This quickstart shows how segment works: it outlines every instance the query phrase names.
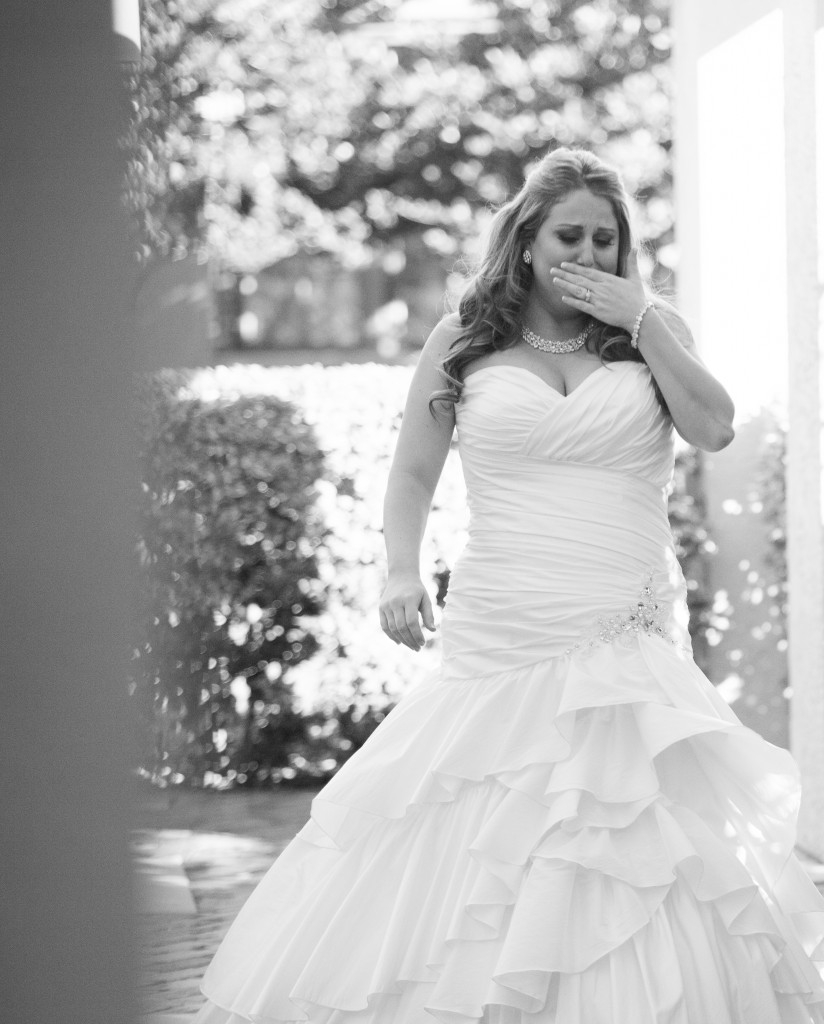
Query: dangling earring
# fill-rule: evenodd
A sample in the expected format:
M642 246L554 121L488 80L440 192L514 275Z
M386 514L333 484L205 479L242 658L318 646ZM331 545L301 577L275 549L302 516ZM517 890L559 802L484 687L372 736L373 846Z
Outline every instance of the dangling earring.
M531 253L527 248L523 253L523 260L526 265L531 265L532 259Z

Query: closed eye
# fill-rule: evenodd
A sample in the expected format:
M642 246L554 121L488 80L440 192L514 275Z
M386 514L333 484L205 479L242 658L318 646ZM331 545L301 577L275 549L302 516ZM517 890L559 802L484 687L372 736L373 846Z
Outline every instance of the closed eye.
M614 237L598 237L593 240L595 245L601 247L609 247L615 243ZM561 242L568 245L576 244L580 240L579 236L572 236L559 234L558 236Z

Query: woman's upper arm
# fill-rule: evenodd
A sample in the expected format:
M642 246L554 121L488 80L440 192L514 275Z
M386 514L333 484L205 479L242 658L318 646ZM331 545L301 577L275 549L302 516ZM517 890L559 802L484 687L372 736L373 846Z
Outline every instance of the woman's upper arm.
M461 330L457 315L453 314L440 321L427 340L414 373L408 394L391 471L411 474L433 494L447 456L455 425L454 405L436 402L430 413L429 400L433 392L444 389L445 383L438 366L446 356L450 346Z

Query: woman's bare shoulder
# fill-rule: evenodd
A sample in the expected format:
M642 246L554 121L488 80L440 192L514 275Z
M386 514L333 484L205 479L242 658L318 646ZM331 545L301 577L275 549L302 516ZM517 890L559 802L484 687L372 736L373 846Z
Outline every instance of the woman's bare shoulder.
M453 343L461 334L463 329L460 316L456 311L444 316L434 328L425 343L422 354L429 360L439 364L446 358Z

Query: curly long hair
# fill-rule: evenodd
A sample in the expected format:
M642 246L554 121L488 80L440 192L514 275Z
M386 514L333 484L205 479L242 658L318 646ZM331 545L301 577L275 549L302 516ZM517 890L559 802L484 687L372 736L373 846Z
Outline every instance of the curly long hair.
M436 401L455 405L461 398L466 368L478 356L513 347L519 341L522 313L531 285L532 269L523 262L522 252L533 240L552 207L575 191L585 190L610 202L618 224L618 276L626 276L628 257L634 245L627 194L618 172L589 151L563 147L547 154L528 176L518 193L497 211L491 221L478 265L458 305L461 333L452 343L440 367L447 387L433 393L429 401L430 411ZM644 362L643 356L630 344L630 335L621 329L594 319L595 327L584 344L588 351L598 354L602 363L624 360ZM665 412L668 407L653 378L655 392Z

